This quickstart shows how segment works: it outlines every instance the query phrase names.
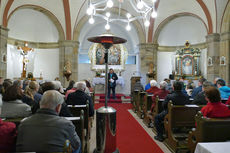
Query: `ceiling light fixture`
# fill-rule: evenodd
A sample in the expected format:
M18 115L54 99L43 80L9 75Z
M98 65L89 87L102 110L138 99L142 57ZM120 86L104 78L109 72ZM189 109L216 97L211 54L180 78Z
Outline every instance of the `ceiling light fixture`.
M108 30L111 28L110 27L109 23L112 22L120 21L121 22L127 23L126 30L128 31L132 30L131 29L130 23L136 20L140 19L144 19L144 24L147 28L150 24L149 19L150 17L155 18L157 17L157 13L154 6L157 0L152 0L151 5L143 0L137 0L137 2L136 2L133 0L128 0L136 14L140 14L137 16L131 15L129 11L126 15L126 17L120 16L121 8L121 4L125 2L121 0L118 0L119 6L119 12L118 16L120 17L111 17L111 15L108 11L108 8L112 8L114 5L114 1L116 0L101 0L96 2L92 2L92 0L89 0L87 11L86 11L89 16L90 14L89 23L92 24L95 22L94 17L99 17L107 21L107 23L105 26L106 30ZM104 13L102 13L106 11L108 12Z

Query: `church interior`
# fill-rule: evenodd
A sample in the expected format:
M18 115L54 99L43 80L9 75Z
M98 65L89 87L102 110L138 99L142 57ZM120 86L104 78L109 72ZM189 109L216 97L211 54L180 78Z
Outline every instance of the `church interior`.
M84 117L82 131L76 130L81 142L81 147L78 151L83 153L167 153L171 152L198 153L215 152L222 153L229 149L230 132L226 129L230 129L230 113L225 120L209 120L203 118L201 113L207 102L212 102L209 90L215 90L225 105L230 109L228 101L230 94L230 38L230 0L225 0L0 0L0 87L3 88L5 80L10 80L14 85L15 80L23 82L36 82L34 86L49 82L58 81L63 91L61 94L65 96L65 101L68 105L68 89L79 88L81 81L86 80L86 85L89 89L89 95L94 105L88 104L88 110L91 106L95 111L93 116L89 115L85 122L85 114L77 113L78 118ZM161 113L162 105L167 99L155 94L154 89L150 91L154 86L163 90L162 86L166 86L176 91L176 82L183 82L183 89L177 90L185 91L192 105L182 109L178 109L171 98L167 104L167 114L160 123L163 128L163 140L159 133L156 116ZM26 125L20 126L22 117L8 118L3 116L7 101L4 97L5 88L0 95L1 100L0 107L0 129L4 122L15 122L18 133ZM194 91L199 87L199 93L203 92L203 96L206 101L205 105L196 105L192 102L195 98ZM27 138L23 133L17 136L18 140L12 151L20 152L20 137ZM207 82L218 83L215 89L204 88ZM112 113L100 113L103 106L111 108ZM4 142L0 140L0 152L4 152ZM32 91L32 100L36 103L36 94ZM70 144L71 152L76 152L71 140ZM104 123L110 127L103 125L99 120L105 116ZM81 122L72 122L77 129ZM43 100L44 95L40 94L38 103ZM144 89L137 89L137 82ZM87 130L83 132L84 127L87 121ZM72 116L76 117L72 110L69 105ZM229 91L221 91L225 86ZM208 129L204 129L215 125L221 125ZM104 37L113 39L104 41ZM106 49L106 44L110 44L110 48ZM0 138L4 133L0 130ZM64 153L66 144L63 143ZM149 89L145 88L149 83ZM26 93L26 87L22 91ZM52 152L62 152L60 151L48 151Z

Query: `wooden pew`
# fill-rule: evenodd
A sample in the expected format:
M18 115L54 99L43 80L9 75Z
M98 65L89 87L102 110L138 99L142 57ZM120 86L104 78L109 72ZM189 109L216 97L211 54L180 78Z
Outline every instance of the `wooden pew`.
M146 94L147 97L144 102L143 107L144 118L143 121L146 126L151 127L150 124L152 119L152 115L151 108L153 102L152 99L153 95L151 94L152 95Z
M137 107L137 114L142 120L143 118L141 117L145 117L143 115L143 104L146 98L146 92L139 92L138 96Z
M89 142L90 136L91 125L90 121L91 122L89 118L89 105L88 103L85 105L68 105L68 107L73 115L74 117L79 116L80 116L81 110L85 111L84 112L84 123L85 135L85 139L86 143L85 148L84 147L85 152L89 152L89 144L90 146Z
M136 112L137 110L137 102L139 90L134 90L132 97L133 97L132 100L133 98L132 103L133 107L133 111Z
M85 151L86 140L85 139L84 124L84 112L85 111L81 110L80 115L79 117L65 117L66 119L72 121L72 122L75 126L75 129L81 141L81 152L84 153Z
M84 112L83 109L80 113L80 116L78 117L64 117L68 120L72 121L75 126L75 129L81 141L82 146L85 146L85 136L84 132L85 134L84 129ZM17 128L18 128L18 127L20 124L22 120L27 119L25 118L12 118L8 119L2 119L7 122L11 122L15 123ZM82 152L83 153L84 153L84 147L81 148Z
M230 118L209 118L203 117L202 113L200 112L199 111L195 117L196 125L196 129L193 129L195 130L189 132L188 141L188 147L190 151L190 153L193 153L195 149L197 143L202 142L219 142L230 141Z
M171 151L176 152L179 150L183 150L186 149L187 151L187 143L186 139L190 130L195 127L195 116L200 109L202 108L196 105L173 105L171 101L168 104L168 113L165 117L164 122L165 131L167 138L165 142L166 142L166 145Z
M95 103L95 92L90 92L90 95L92 99L93 105L94 107Z

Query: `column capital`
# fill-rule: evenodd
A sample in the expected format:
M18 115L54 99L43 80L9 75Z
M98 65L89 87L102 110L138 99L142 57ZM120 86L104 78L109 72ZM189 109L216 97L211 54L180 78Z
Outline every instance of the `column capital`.
M214 34L210 34L206 36L206 42L208 43L215 42L219 42L220 40L220 34L218 33L212 33Z
M79 45L79 42L78 41L68 40L61 40L63 41L59 41L59 46L62 47L77 47L78 49Z
M221 41L230 40L230 32L224 32L226 33L221 33Z
M155 43L142 43L138 44L140 50L153 51L154 51L158 50L159 44Z

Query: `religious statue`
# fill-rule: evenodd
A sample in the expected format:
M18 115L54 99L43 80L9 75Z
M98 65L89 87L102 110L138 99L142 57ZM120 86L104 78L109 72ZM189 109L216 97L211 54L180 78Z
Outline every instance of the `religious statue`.
M35 50L33 48L29 48L28 45L28 43L26 42L24 42L24 46L20 47L19 45L17 49L20 50L21 50L21 54L23 57L23 61L22 59L23 65L23 67L21 75L21 79L27 78L26 77L27 64L29 61L26 56L27 56L28 52L33 51Z
M67 60L66 64L65 62L64 71L64 75L66 78L68 82L72 73L71 70L71 64L69 60Z

